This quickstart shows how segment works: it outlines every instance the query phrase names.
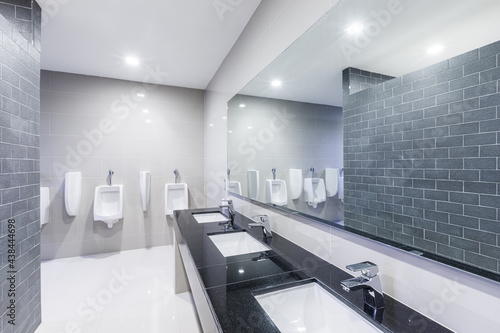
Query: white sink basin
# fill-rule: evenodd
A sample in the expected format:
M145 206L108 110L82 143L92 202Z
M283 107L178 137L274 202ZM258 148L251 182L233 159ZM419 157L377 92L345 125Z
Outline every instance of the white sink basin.
M229 221L228 217L227 217L219 212L210 212L208 213L194 213L193 216L198 223L204 223L221 222L225 222Z
M330 332L369 332L382 332L334 296L328 292L315 282L305 284L296 286L255 296L258 302L281 332L313 332L317 333Z
M271 249L269 247L261 243L254 238L246 232L242 231L243 232L233 232L221 234L209 235L209 237L224 257L228 257L232 256L258 252L267 251Z

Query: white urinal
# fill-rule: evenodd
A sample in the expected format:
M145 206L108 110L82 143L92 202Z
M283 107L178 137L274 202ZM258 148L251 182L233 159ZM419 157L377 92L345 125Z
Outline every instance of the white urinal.
M148 171L142 171L144 172L140 172L140 183L141 201L142 209L145 213L148 210L149 200L150 202L151 183L151 173Z
M304 178L304 198L307 203L314 208L317 208L317 204L326 201L326 193L324 180L321 178Z
M49 188L47 187L40 187L40 224L41 226L49 222L50 218L50 201Z
M259 171L257 170L248 170L247 173L247 178L248 196L250 199L257 200L259 195L260 188L259 179Z
M338 192L339 169L327 168L325 170L325 179L326 193L327 197L331 197L335 196Z
M287 204L287 193L286 182L281 179L272 180L271 178L266 181L266 203L269 203L277 205L282 206Z
M123 185L102 185L96 187L94 198L94 221L102 221L107 224L108 228L112 228L113 224L119 221L123 216L123 200L124 196L123 189Z
M240 195L242 194L241 187L241 183L238 181L229 181L228 184L228 191L236 194Z
M188 188L186 183L169 183L165 185L165 214L173 217L173 210L179 210L188 209Z
M289 169L289 186L291 195L291 199L294 200L298 199L301 195L303 191L303 173L302 169Z

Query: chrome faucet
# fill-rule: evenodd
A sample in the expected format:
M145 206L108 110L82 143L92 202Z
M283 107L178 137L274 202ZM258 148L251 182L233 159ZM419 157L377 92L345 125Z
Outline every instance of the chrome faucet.
M272 237L272 233L269 221L267 215L257 215L252 217L253 219L259 218L261 222L254 223L250 223L248 224L249 228L256 227L262 227L263 234L264 238L268 238Z
M228 215L229 221L219 223L219 225L224 226L224 230L233 230L234 222L235 212L232 200L230 199L222 199L222 204L218 207L221 208L227 208L229 216ZM226 202L226 204L223 203Z
M378 266L370 261L363 262L346 266L346 268L354 272L361 271L361 275L360 276L345 280L341 282L342 288L347 292L361 289L363 290L364 304L364 312L372 317L379 322L382 322L383 314L385 307L385 303L380 280Z

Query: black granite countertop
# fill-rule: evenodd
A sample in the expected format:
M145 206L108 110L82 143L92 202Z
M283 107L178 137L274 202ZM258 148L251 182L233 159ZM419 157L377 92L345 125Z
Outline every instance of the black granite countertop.
M175 231L178 238L183 238L189 249L210 302L216 314L222 332L280 332L257 302L253 295L260 290L307 279L315 279L339 299L348 305L384 332L431 332L452 332L387 295L384 295L386 306L382 325L376 322L362 311L363 305L363 295L361 291L347 293L342 290L340 282L352 276L273 232L273 238L263 239L261 228L248 228L248 223L255 222L237 213L234 220L235 230L245 230L258 240L268 245L272 250L266 252L224 257L209 238L208 234L221 232L223 228L216 223L197 223L191 213L220 211L218 208L175 211Z

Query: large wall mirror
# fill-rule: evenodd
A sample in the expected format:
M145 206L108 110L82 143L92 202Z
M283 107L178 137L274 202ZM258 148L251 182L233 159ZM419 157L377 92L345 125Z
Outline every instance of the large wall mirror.
M344 102L349 93L357 92L381 82L413 72L500 40L500 2L496 0L469 1L465 0L371 0L342 0L228 102L228 190L236 194L266 204L305 215L327 224L336 225L400 246L421 249L424 254L499 281L500 255L493 255L485 266L465 260L462 252L462 259L417 246L413 239L406 245L404 237L389 237L384 240L384 235L364 226L353 223L344 226L344 215L354 201L349 202L349 189L344 189L344 174L356 177L352 165L345 166ZM496 228L492 227L489 231L490 246L499 246L500 236L496 236L494 245L491 237ZM351 81L347 81L345 76L349 67ZM367 124L359 122L360 129ZM478 247L483 244L478 238ZM469 242L462 233L462 239Z

